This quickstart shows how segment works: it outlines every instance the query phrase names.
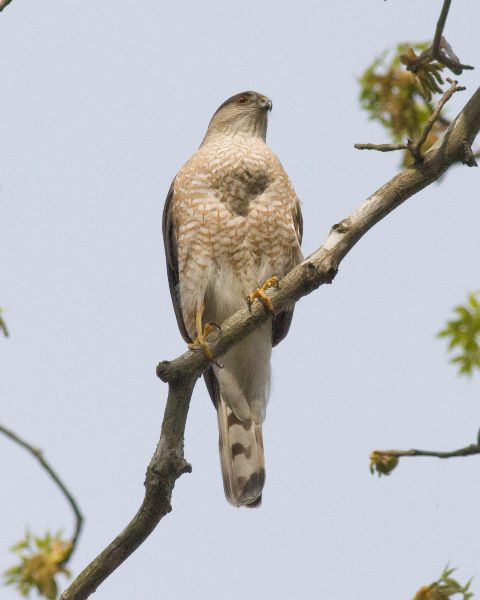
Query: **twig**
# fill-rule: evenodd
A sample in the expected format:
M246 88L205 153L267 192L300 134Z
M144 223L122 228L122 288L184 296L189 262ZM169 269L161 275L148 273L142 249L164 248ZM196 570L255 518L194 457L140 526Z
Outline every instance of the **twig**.
M474 66L461 63L455 59L449 58L445 52L441 51L437 54L436 60L448 68L456 75L461 75L464 70L474 70Z
M449 452L433 451L413 449L407 450L376 450L371 453L373 454L377 454L381 456L401 458L399 457L414 457L418 456L429 457L435 457L441 459L446 459L456 457L465 457L480 454L480 444L471 444L471 445Z
M462 163L470 167L477 167L478 165L476 158L480 158L480 152L474 153L472 147L468 144L464 144L463 148L462 159Z
M358 143L354 144L355 149L364 150L374 150L382 152L387 152L401 150L406 150L408 149L406 144L384 144L362 143Z
M408 149L416 162L422 162L423 160L421 149L440 114L443 107L446 103L456 92L463 91L467 88L463 86L458 86L458 82L449 78L446 79L450 86L439 101L436 107L427 122L420 137L416 143L407 143Z
M3 333L5 337L9 337L9 331L5 322L2 316L2 310L0 307L0 329Z
M0 0L0 12L4 10L5 7L9 5L12 1L13 0Z
M385 152L400 150L406 150L410 153L414 160L415 164L421 164L424 159L421 149L427 138L435 123L440 117L441 110L447 101L451 98L454 93L467 89L462 86L458 86L458 82L447 77L447 81L451 84L447 91L445 92L425 125L421 135L417 141L408 140L406 144L374 144L370 143L360 144L354 144L354 148L362 150L375 150ZM473 167L472 160L473 154L470 156L466 150L463 163Z
M439 50L444 28L446 23L446 21L451 4L451 0L445 0L442 8L441 13L437 22L436 27L434 38L431 47L431 51L433 58L437 55Z
M455 75L461 75L463 70L473 70L473 66L461 63L444 37L442 37L451 3L451 0L445 0L436 26L434 38L431 46L422 52L415 60L410 61L405 68L414 73L423 65L430 62L436 61L450 69Z
M83 520L83 516L75 499L64 483L62 481L59 476L45 459L40 449L36 448L21 438L13 432L0 424L0 432L25 449L36 458L43 468L49 475L61 491L68 502L75 516L75 527L74 534L71 540L72 547L67 559L70 559L74 551L82 528Z
M375 192L346 218L332 228L324 244L315 252L281 279L279 290L271 289L267 293L277 313L324 284L332 283L342 260L368 230L409 198L436 180L454 163L462 160L464 143L471 146L480 128L480 87L446 132L440 147L427 151L423 164L405 169ZM140 508L129 524L105 550L91 562L62 595L60 600L83 600L89 597L105 579L131 555L153 530L161 519L171 510L171 496L176 479L191 469L185 460L183 446L185 426L193 387L208 363L203 353L189 351L174 360L160 363L157 368L158 377L169 383L168 397L159 443L147 470L145 498ZM221 332L214 331L207 338L213 357L218 358L269 318L261 304L255 301L250 312L246 306L221 324Z

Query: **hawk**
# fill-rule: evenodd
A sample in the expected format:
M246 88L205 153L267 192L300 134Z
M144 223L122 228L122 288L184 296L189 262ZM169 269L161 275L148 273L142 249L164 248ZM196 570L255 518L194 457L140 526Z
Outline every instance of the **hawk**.
M212 362L203 375L209 392L217 411L221 466L226 499L235 506L259 506L265 479L264 454L262 432L270 386L270 358L272 348L287 336L293 313L293 306L276 314L265 291L301 261L302 217L298 198L279 160L266 144L267 119L273 104L265 95L249 91L230 97L214 113L200 147L175 176L166 199L163 216L163 230L169 287L180 332L190 348L203 351ZM223 365L214 362L205 338L215 325L257 298L271 315L265 323L223 356Z

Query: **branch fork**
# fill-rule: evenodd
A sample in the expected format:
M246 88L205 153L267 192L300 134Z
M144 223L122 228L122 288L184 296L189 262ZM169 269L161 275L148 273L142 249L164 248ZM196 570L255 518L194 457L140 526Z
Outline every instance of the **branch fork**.
M412 157L415 165L423 164L424 158L421 149L428 137L436 121L439 120L441 111L448 100L457 92L463 91L467 88L458 85L458 81L448 78L446 79L450 86L439 101L437 105L425 126L420 137L415 141L410 139L404 144L376 144L368 143L364 144L360 143L354 145L355 148L361 150L375 150L383 152L397 151L398 150L408 151ZM475 161L470 145L465 141L463 144L463 154L466 160L461 161L469 166L474 166L472 160ZM468 154L465 149L467 145L469 149Z
M447 17L451 4L451 0L445 0L437 23L434 38L431 46L422 52L417 59L410 61L406 68L415 74L424 64L436 61L450 69L456 75L461 75L464 70L471 70L475 68L470 65L462 64L450 45L443 35Z

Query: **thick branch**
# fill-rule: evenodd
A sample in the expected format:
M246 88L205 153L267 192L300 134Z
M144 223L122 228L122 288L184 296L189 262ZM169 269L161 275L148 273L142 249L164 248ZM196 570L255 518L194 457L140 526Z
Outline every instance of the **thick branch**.
M63 494L70 506L75 516L75 529L71 541L72 546L67 559L69 561L74 551L82 528L83 520L83 516L77 503L73 495L62 481L59 476L45 459L40 449L36 448L13 432L0 424L0 432L25 449L36 458L42 467L49 475Z
M282 279L278 290L267 291L276 313L326 283L331 283L342 260L367 231L410 197L437 179L454 163L464 159L466 144L470 147L480 128L480 87L447 131L440 147L427 153L423 163L404 170L375 192L345 219L333 226L324 244ZM142 542L171 509L170 500L175 481L181 474L190 470L183 456L183 436L192 391L197 379L208 365L203 353L189 351L172 361L159 363L156 374L164 381L169 383L169 392L159 444L147 470L145 498L138 512L123 532L85 569L62 595L60 600L82 600L88 597ZM208 343L214 357L218 358L268 318L262 304L256 301L250 312L246 306L222 323L221 331L210 334Z

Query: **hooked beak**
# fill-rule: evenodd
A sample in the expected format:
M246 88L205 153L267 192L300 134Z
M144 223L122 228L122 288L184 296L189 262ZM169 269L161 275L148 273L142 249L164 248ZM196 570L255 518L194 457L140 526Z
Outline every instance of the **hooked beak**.
M268 98L265 96L261 96L260 95L259 100L260 107L265 109L266 110L271 111L273 106L272 101Z

